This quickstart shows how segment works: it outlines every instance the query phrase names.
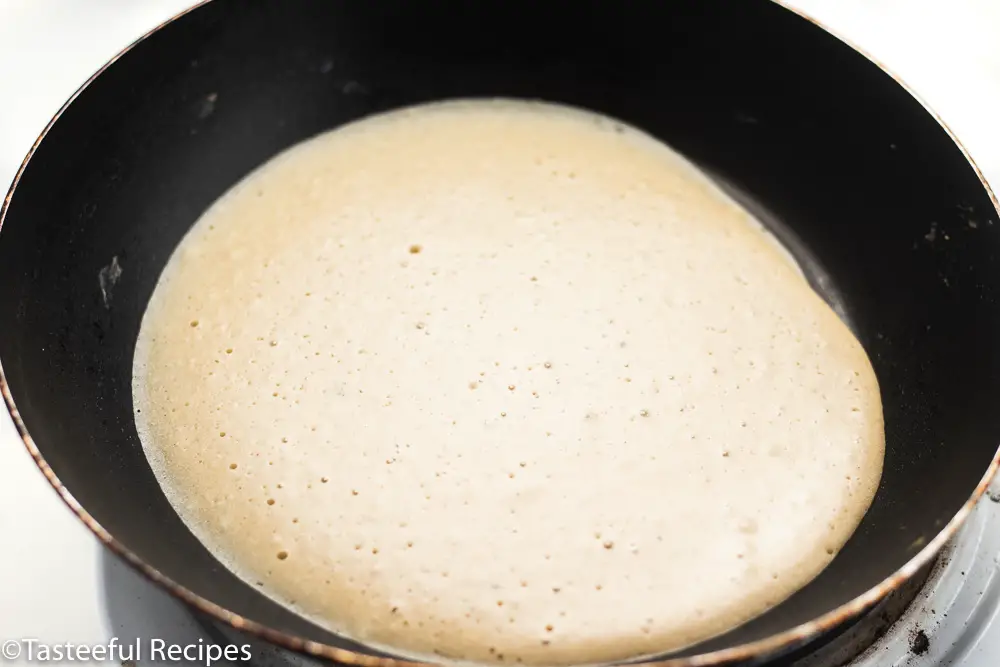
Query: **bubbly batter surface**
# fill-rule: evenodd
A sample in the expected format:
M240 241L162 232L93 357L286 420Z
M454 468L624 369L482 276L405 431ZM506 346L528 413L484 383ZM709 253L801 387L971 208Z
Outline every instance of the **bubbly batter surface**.
M485 101L429 105L370 118L307 141L262 166L217 202L192 229L168 264L142 323L134 372L136 414L144 449L166 494L185 522L227 566L270 596L328 628L404 655L501 663L590 663L663 652L719 634L777 604L817 575L853 532L871 502L883 465L884 435L877 380L861 346L749 215L666 145L611 120L567 108L525 102Z

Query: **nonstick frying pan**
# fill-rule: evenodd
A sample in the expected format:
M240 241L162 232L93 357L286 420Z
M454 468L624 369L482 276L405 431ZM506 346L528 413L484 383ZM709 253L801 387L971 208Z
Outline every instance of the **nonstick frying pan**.
M204 614L280 645L347 663L373 664L376 652L326 632L270 601L226 571L179 521L151 474L135 432L130 385L134 344L146 303L171 252L198 216L231 185L270 157L300 140L374 112L432 100L485 96L543 99L592 109L631 123L665 140L709 172L771 226L796 254L817 290L836 307L866 348L881 384L887 440L885 471L875 502L854 537L820 576L790 599L738 629L668 657L680 666L755 663L782 654L860 614L914 574L952 536L995 472L1000 431L1000 228L994 198L967 155L938 119L878 65L810 21L769 0L671 0L666 2L467 0L349 2L345 0L212 0L163 25L105 66L59 113L30 152L0 215L0 386L24 442L56 490L97 537L140 571ZM16 91L6 91L5 104L16 104Z

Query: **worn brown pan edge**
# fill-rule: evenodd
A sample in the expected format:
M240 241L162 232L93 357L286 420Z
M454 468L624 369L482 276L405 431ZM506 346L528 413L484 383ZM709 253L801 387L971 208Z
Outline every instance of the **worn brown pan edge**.
M69 508L103 544L141 574L187 605L238 630L251 634L280 647L344 664L365 667L425 667L428 663L372 656L316 642L271 628L233 613L175 582L144 561L102 527L62 484L38 449L20 416L0 363L0 392L15 426L27 450L43 475ZM857 616L890 594L936 556L940 550L957 532L989 486L1000 467L1000 447L970 497L951 520L919 553L887 579L867 592L814 620L761 640L709 653L680 658L631 663L640 667L714 667L763 657L799 646ZM813 23L865 57L882 70L924 107L958 147L975 172L999 216L1000 202L969 153L945 122L913 89L869 53L806 13L788 4L788 0L771 0L777 4ZM25 168L53 125L84 90L109 67L143 41L166 26L212 0L200 0L197 4L166 20L127 46L106 63L75 91L43 129L22 162L0 208L0 231L10 203Z

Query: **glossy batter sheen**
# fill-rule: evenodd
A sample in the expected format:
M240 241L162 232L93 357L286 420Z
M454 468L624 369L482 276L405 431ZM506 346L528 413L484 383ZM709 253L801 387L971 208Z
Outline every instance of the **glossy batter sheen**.
M264 165L216 203L186 237L167 267L143 321L133 377L142 442L162 486L184 520L228 567L285 605L331 629L404 655L492 662L557 664L606 661L682 647L732 628L778 603L817 575L857 527L872 498L883 468L884 434L877 381L862 347L750 217L672 150L637 131L586 113L542 104L486 101L432 105L371 118L305 142Z

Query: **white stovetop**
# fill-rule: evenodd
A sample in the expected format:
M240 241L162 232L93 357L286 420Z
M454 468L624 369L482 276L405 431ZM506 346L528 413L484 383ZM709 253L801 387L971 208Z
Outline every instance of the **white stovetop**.
M198 633L177 604L104 553L95 540L59 501L27 456L5 411L0 413L0 641L31 636L45 643L102 643L114 636L124 639L156 637L181 643L197 642ZM1000 107L1000 0L788 0L874 55L908 82L943 117L968 148L990 182L1000 185L1000 130L995 129ZM4 191L38 132L74 89L115 52L153 26L190 4L192 0L0 0L0 191ZM961 660L960 667L992 667L1000 662L1000 627Z

